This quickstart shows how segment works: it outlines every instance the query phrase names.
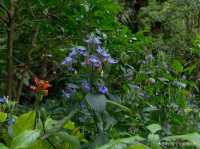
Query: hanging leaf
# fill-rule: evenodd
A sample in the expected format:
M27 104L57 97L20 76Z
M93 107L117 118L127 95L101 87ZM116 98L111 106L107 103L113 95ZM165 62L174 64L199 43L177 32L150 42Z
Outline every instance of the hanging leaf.
M36 130L30 130L28 131L24 131L24 132L20 134L15 137L14 138L11 144L11 148L14 149L19 149L27 147L34 144L40 136L40 131Z

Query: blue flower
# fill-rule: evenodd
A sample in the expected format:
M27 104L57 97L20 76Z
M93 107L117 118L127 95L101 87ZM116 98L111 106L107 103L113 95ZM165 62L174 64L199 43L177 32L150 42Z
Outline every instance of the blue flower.
M109 64L114 64L118 63L118 61L112 58L108 58L108 60L107 60Z
M74 46L71 50L70 54L69 52L69 57L73 58L78 54L76 46L75 48Z
M6 101L4 97L0 97L0 104L4 104Z
M83 80L82 82L81 80L81 85L83 90L86 92L90 92L91 90L91 86L87 81Z
M101 55L105 58L103 59L109 59L110 58L110 54L105 51L103 51Z
M97 63L99 60L100 59L96 56L92 55L91 57L90 55L89 62L93 63Z
M105 51L105 49L99 46L98 47L96 50L101 56L103 56L104 59L108 59L110 56L110 54Z
M73 60L71 57L66 57L62 63L62 64L66 65L71 63Z
M99 54L103 53L105 50L105 49L99 46L98 46L96 50Z
M100 37L91 36L86 40L85 41L86 43L96 45L100 45L101 44Z
M101 67L101 63L102 64L100 60L97 56L92 55L92 56L89 57L89 64L90 62L93 66L97 67Z
M104 86L99 85L98 88L99 92L103 94L109 93L108 92L108 88Z
M77 46L76 48L80 55L87 56L87 51L85 47L81 46Z

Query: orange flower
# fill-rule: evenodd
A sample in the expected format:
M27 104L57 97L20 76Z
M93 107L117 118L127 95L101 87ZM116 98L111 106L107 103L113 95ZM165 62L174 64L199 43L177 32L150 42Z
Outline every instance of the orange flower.
M35 85L36 86L30 86L30 88L33 92L37 93L40 92L44 92L44 95L47 96L48 96L48 88L52 86L52 85L48 83L50 82L43 80L41 80L36 77L34 77L34 80L33 78Z

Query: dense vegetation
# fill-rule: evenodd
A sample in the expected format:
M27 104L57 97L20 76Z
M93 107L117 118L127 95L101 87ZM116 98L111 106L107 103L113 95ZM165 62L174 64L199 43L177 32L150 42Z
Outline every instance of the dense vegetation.
M196 0L0 0L0 103L0 149L196 149L200 149L200 112L199 108L200 104L200 58L200 1Z

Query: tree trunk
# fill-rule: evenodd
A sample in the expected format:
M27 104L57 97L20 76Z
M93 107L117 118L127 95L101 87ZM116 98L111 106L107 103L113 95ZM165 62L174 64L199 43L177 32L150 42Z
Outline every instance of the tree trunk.
M7 72L6 89L6 94L9 98L10 100L12 97L12 91L13 85L12 87L13 81L13 42L14 26L14 17L13 19L14 13L14 0L9 0L8 16L7 31L7 37L8 35L7 40Z

